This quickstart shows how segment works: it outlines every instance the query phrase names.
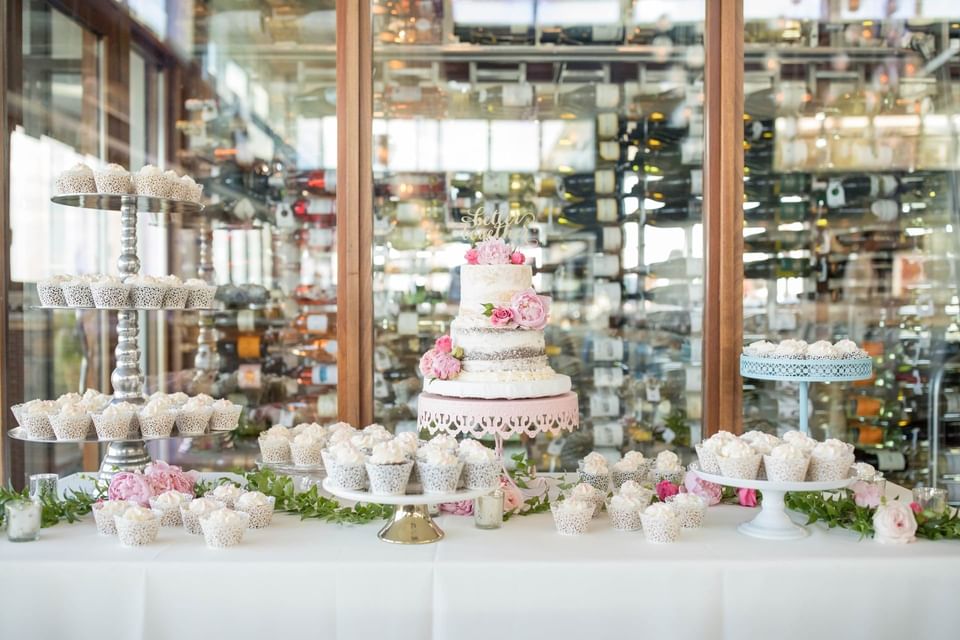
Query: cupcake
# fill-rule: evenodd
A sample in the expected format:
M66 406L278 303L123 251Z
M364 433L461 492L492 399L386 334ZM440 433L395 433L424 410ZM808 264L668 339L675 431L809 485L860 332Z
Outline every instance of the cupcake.
M90 412L98 412L102 411L110 405L112 400L111 396L99 392L93 389L86 389L79 402Z
M128 278L126 281L131 287L131 298L132 306L138 309L158 309L162 308L166 290L166 286L155 277L144 275L139 275Z
M605 495L609 489L610 475L607 460L602 454L593 451L580 461L578 472L580 482L585 482L595 487Z
M223 483L218 485L211 491L207 492L206 497L222 502L226 508L233 509L238 498L246 492L237 485L230 483Z
M366 455L370 455L376 445L393 440L389 433L384 434L374 433L366 433L362 431L353 435L350 439L350 444L365 453Z
M221 399L214 402L212 406L213 411L210 422L211 431L230 431L237 428L243 407L241 405L235 404L225 399Z
M114 309L130 307L130 299L132 286L124 283L121 279L113 276L100 275L96 277L90 284L93 303L98 308L107 308Z
M326 441L328 437L328 432L327 428L315 422L311 423L302 423L295 425L291 430L290 428L291 437L295 437L304 433L308 433L316 437Z
M100 535L116 535L117 531L114 517L122 515L126 510L132 506L136 506L136 503L123 500L107 500L94 503L91 508L93 513L97 530Z
M187 289L188 295L186 307L190 309L208 309L213 308L217 287L198 279L192 278L184 282L183 287Z
M164 171L163 176L167 183L168 198L175 199L183 199L177 197L180 187L180 177L173 169Z
M804 340L796 340L788 339L780 342L773 351L772 357L780 359L805 359L808 346Z
M494 488L499 484L502 468L502 463L493 450L486 447L475 440L464 440L459 446L459 457L464 463L464 484L467 489L473 489ZM444 444L433 445L445 448ZM433 443L437 438L434 438L429 442Z
M37 288L40 304L45 307L64 307L68 306L66 299L64 295L62 285L71 278L65 275L55 275L48 278L43 279L38 282Z
M50 423L57 440L80 440L86 438L90 428L91 420L89 413L80 403L64 405L58 412L49 416Z
M613 528L620 531L635 531L641 529L640 513L649 503L653 493L643 489L634 481L628 481L623 485L627 488L615 494L607 504L607 508Z
M751 446L742 440L736 439L725 444L721 449L718 456L718 461L722 475L731 478L752 480L756 479L761 460L761 455L754 451Z
M159 514L161 526L171 527L176 526L178 527L182 525L181 507L193 499L193 495L171 490L162 493L156 496L152 496L149 501L152 509Z
M332 465L327 465L328 474L336 485L344 489L358 491L364 489L367 483L366 460L362 452L349 444L349 443L334 446L330 449Z
M829 439L816 445L811 452L810 463L808 471L808 478L812 481L818 482L843 480L849 476L850 469L854 462L854 455L850 446L838 439Z
M858 480L867 481L871 481L883 475L875 469L871 464L863 462L858 462L851 465L850 473Z
M179 434L185 436L197 436L205 434L213 413L213 408L200 401L194 399L190 399L184 404L175 409L175 423ZM176 407L177 401L171 398L171 404Z
M625 454L621 460L615 463L612 467L612 479L614 488L618 489L626 482L630 481L638 483L643 482L646 478L653 461L645 458L641 452L637 451L630 451Z
M325 443L325 436L312 431L306 431L293 437L289 444L291 457L294 464L298 466L317 466L322 464L322 458L321 453Z
M119 164L111 163L104 168L94 172L95 185L98 193L105 194L120 194L124 195L132 192L130 172Z
M142 436L147 438L154 437L167 437L171 435L176 418L176 414L169 401L164 398L158 398L150 401L138 411L138 422Z
M655 495L654 490L634 481L627 481L618 489L618 495L628 497L632 500L638 503L641 509L649 505Z
M58 412L59 408L55 401L33 400L24 404L21 410L21 423L31 438L47 440L55 438L55 434L51 425L50 416Z
M231 547L241 543L245 530L249 527L250 517L247 513L235 511L228 509L219 509L199 518L200 526L204 536L207 547L217 549Z
M679 493L667 498L667 502L674 510L679 523L682 528L693 529L702 527L708 504L705 499L699 496L689 493Z
M114 520L117 534L121 544L126 547L144 546L151 543L155 540L160 528L160 515L153 510L137 506L131 506L120 515L115 515Z
M771 453L771 451L783 442L775 436L761 431L754 430L743 434L740 438L753 448L755 452L761 455L761 464L757 475L757 479L764 480L767 478L763 461L763 457Z
M81 307L90 308L94 307L94 300L92 294L91 286L92 278L89 276L75 276L63 282L61 286L67 305L71 307Z
M207 406L212 406L215 401L215 399L208 395L203 393L199 393L192 397L197 401Z
M119 405L109 405L100 412L91 414L95 430L100 440L121 440L129 437L131 424L135 411Z
M199 518L214 511L225 508L224 502L208 497L203 497L192 500L180 506L181 517L184 527L188 534L195 535L199 535L203 532L200 527Z
M805 451L809 456L818 443L817 441L806 434L797 430L789 430L781 438L783 443L791 444L796 446Z
M587 532L595 508L592 503L574 499L565 499L551 503L550 507L558 533L562 535L581 535Z
M189 295L189 291L178 277L171 275L158 277L158 280L166 287L162 306L166 309L185 309Z
M666 450L660 452L656 457L652 471L653 481L658 484L663 481L667 481L677 485L682 485L684 478L684 469L681 463L679 456L672 451Z
M761 340L753 343L743 349L743 354L752 357L772 357L777 346L765 340Z
M680 521L673 506L666 503L654 503L647 507L641 514L642 526L646 540L651 543L672 543L678 540L681 527Z
M197 184L192 177L188 175L184 175L179 180L176 198L182 200L197 203L201 203L203 185Z
M852 341L848 339L837 341L833 346L837 357L841 359L851 359L868 357L868 354L864 350L860 348Z
M366 463L366 469L369 480L371 494L382 495L403 495L406 490L413 464L407 457L402 448L391 441L377 443Z
M448 450L441 447L426 447L426 453L417 459L416 465L424 493L450 493L455 492L458 486L464 465L457 456ZM404 454L408 455L404 449Z
M794 444L784 443L773 448L770 453L764 455L764 464L767 480L777 482L799 482L805 479L809 464L809 456L804 450Z
M736 439L736 435L727 431L719 431L703 442L695 447L700 468L704 472L712 474L720 474L720 470L717 458L720 450L726 443Z
M153 165L146 165L132 176L133 187L138 195L163 198L169 197L170 193L170 187L169 183L161 169Z
M250 491L244 493L236 500L235 509L240 512L246 513L249 517L249 527L253 529L265 528L271 523L275 505L275 497L266 495L258 491Z
M96 193L97 187L93 171L87 164L79 163L69 169L60 173L55 180L54 188L56 195Z
M269 464L278 464L289 463L291 460L291 446L289 437L286 434L272 433L268 430L259 436L258 443L260 449L262 461Z
M339 422L332 425L328 428L328 446L334 446L344 444L349 444L351 439L358 431L346 423Z
M573 488L565 498L588 503L593 505L594 509L591 517L596 517L600 515L605 499L605 494L592 485L585 483L580 483Z
M839 358L836 348L828 341L822 340L810 344L807 349L807 358L817 360L831 360Z
M183 392L175 392L166 396L169 400L173 408L181 408L191 400L190 396ZM211 406L211 403L202 400L198 400L198 404L202 406Z
M66 406L80 404L83 400L83 396L75 392L60 395L55 402L58 408L62 408Z
M404 451L408 458L415 459L417 452L420 447L420 442L418 433L409 431L398 434L394 440Z

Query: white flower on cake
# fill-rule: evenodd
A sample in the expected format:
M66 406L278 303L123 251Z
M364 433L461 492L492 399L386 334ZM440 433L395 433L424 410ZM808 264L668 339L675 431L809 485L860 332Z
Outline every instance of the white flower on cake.
M808 451L794 444L785 443L775 447L770 451L769 455L774 458L788 460L800 461L806 459L809 455Z
M242 495L237 499L235 504L237 509L242 510L248 510L258 507L267 506L270 502L268 497L260 491L248 491Z
M722 446L718 454L719 456L732 459L751 458L757 455L757 452L747 443L739 439L735 439L728 442Z
M851 451L847 444L837 439L829 439L819 443L812 449L811 456L819 460L835 460L850 455Z
M592 452L585 457L582 462L582 471L591 475L603 475L609 473L608 464L606 458L601 454L596 452Z
M647 506L643 513L648 517L659 520L668 521L672 521L676 519L676 512L670 505L663 503L655 503Z
M458 465L460 462L459 458L451 452L439 447L429 446L424 448L424 454L419 458L422 463L428 466L451 467Z
M211 493L213 498L229 503L234 501L245 492L238 486L233 484L220 484Z
M870 463L859 462L852 465L851 469L858 480L872 480L878 477L878 472Z
M915 541L915 536L917 524L914 514L910 507L902 502L896 500L879 505L873 517L873 523L876 541L885 544L903 544Z
M150 521L156 519L158 516L150 509L138 506L131 506L123 512L121 516L123 519L131 521L144 522Z
M177 507L186 502L190 499L190 496L177 491L173 491L171 490L154 497L151 502L155 506L162 509L169 509Z
M769 454L773 448L781 444L781 440L775 436L761 431L754 430L743 434L740 438L751 446L757 453L764 454Z
M203 497L195 499L190 502L184 507L192 513L202 515L223 508L223 503L217 500Z
M375 445L371 455L368 460L370 464L379 465L401 464L407 461L405 452L398 444L392 441L381 442Z
M782 440L786 443L792 444L797 446L809 453L817 445L817 441L806 434L797 430L791 430L782 435Z
M667 472L677 472L682 470L682 465L678 456L673 451L662 451L656 456L655 467L658 471Z

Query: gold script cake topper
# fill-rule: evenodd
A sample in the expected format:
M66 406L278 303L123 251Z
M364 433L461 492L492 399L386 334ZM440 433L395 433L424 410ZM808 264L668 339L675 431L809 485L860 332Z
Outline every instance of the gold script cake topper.
M514 211L503 215L498 208L488 215L484 207L478 207L469 210L461 217L466 224L466 238L475 243L494 238L505 239L512 228L518 227L525 228L536 221L536 216L528 211Z

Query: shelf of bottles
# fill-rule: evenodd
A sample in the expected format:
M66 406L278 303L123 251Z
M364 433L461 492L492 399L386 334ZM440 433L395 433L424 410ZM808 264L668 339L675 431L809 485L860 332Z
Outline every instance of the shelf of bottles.
M581 429L558 440L543 436L522 443L543 469L570 469L592 449L616 459L625 449L641 449L652 456L659 448L685 446L699 432L702 293L701 186L702 146L702 23L639 22L619 1L592 3L605 23L583 26L585 3L579 3L579 24L547 23L564 2L512 2L498 24L490 24L485 2L374 2L374 207L375 419L399 431L416 428L416 400L421 388L416 362L437 336L447 332L459 305L459 268L467 246L464 216L477 209L517 214L533 222L510 236L534 266L534 287L553 300L546 340L551 367L571 377L581 400Z
M916 6L904 15L890 3L795 3L777 20L746 16L744 238L744 340L798 338L810 340L852 338L875 357L874 379L849 385L818 385L811 391L811 425L817 437L837 437L857 445L857 457L881 468L891 479L908 485L929 483L929 382L940 367L959 351L957 270L958 136L956 77L960 74L960 11L953 7L953 16L923 15ZM776 431L797 423L797 394L774 383L744 382L745 427ZM945 378L941 415L942 450L960 445L960 424L947 407L960 385L954 372ZM956 496L960 501L960 477L947 477ZM957 469L956 465L941 464L940 469Z

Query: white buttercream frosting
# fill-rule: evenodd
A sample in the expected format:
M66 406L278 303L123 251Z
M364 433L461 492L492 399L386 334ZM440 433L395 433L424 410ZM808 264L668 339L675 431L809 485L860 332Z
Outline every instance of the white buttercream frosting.
M835 460L850 455L850 450L847 444L837 439L829 439L818 444L812 449L811 456L819 460Z
M436 447L425 447L426 451L420 460L423 464L430 466L452 467L458 465L460 462L459 458L451 452L442 448Z
M176 491L167 491L155 496L151 500L151 505L163 509L168 509L177 508L182 504L190 500L192 496Z
M396 436L395 441L404 451L409 456L415 455L419 447L420 443L418 435L414 432L403 432Z
M96 503L93 508L106 516L110 517L123 514L128 509L136 504L125 500L108 500L98 503Z
M753 343L744 348L744 353L749 356L754 357L768 357L772 356L777 346L765 340L761 340Z
M216 486L211 493L212 497L227 502L234 502L238 497L244 493L244 490L236 485L227 483Z
M676 512L671 506L665 503L653 503L646 508L643 512L645 516L661 520L671 521L676 519Z
M644 507L645 503L637 500L631 497L618 494L613 496L610 501L611 507L620 510L638 510Z
M459 455L467 464L484 464L496 461L496 453L491 449L474 440L465 440L461 445L459 451ZM471 445L467 445L467 443L475 443Z
M741 439L749 444L757 453L764 454L769 454L772 449L781 444L781 440L775 436L761 431L750 431L741 435Z
M677 454L671 451L662 451L656 456L655 467L658 471L669 472L682 471L682 465Z
M777 346L773 353L774 356L784 358L801 358L805 357L808 346L806 342L802 340L796 340L788 339L780 342Z
M222 527L235 527L246 526L248 520L245 515L229 509L221 509L211 512L201 519L207 526Z
M556 508L558 513L564 515L571 515L575 514L583 516L594 513L595 507L594 502L573 498L556 502Z
M237 509L244 510L265 506L270 504L269 498L263 493L259 491L248 491L242 495L236 500L235 505Z
M333 454L336 464L346 466L360 465L365 463L365 456L361 451L348 444L342 444L330 449Z
M291 441L298 446L303 447L321 445L325 442L323 436L313 432L304 432L295 436Z
M603 498L603 494L595 487L587 483L579 483L571 490L569 496L571 499L578 500L592 501L594 502Z
M706 501L700 496L689 493L679 493L669 498L670 502L681 506L696 507L706 507Z
M262 436L281 437L285 439L290 439L291 435L290 429L282 425L274 425L262 433Z
M773 448L769 455L773 458L799 461L808 457L808 452L795 444L785 443Z
M858 480L871 480L878 477L879 473L871 464L862 462L852 464L851 469Z
M582 471L591 475L603 475L609 472L608 464L606 458L601 454L596 452L592 452L585 457L582 462Z
M718 431L702 443L701 447L705 450L714 454L718 454L723 445L731 441L736 439L736 435L728 431Z
M126 520L141 522L147 522L155 519L159 516L151 509L138 506L131 506L127 509L126 509L120 517Z
M718 454L720 456L731 459L744 458L750 458L756 456L757 452L746 442L742 440L736 439L723 445Z
M370 464L378 465L399 464L406 462L407 458L405 451L400 445L392 441L380 442L373 447L372 453L369 459Z
M817 441L806 434L797 430L790 430L783 435L782 438L783 442L795 445L808 452L808 453L817 445Z
M224 508L224 503L218 500L213 499L211 498L203 497L192 500L184 507L192 513L200 515Z
M834 359L839 356L834 346L828 341L824 340L820 340L809 345L806 353L809 358L828 359Z

